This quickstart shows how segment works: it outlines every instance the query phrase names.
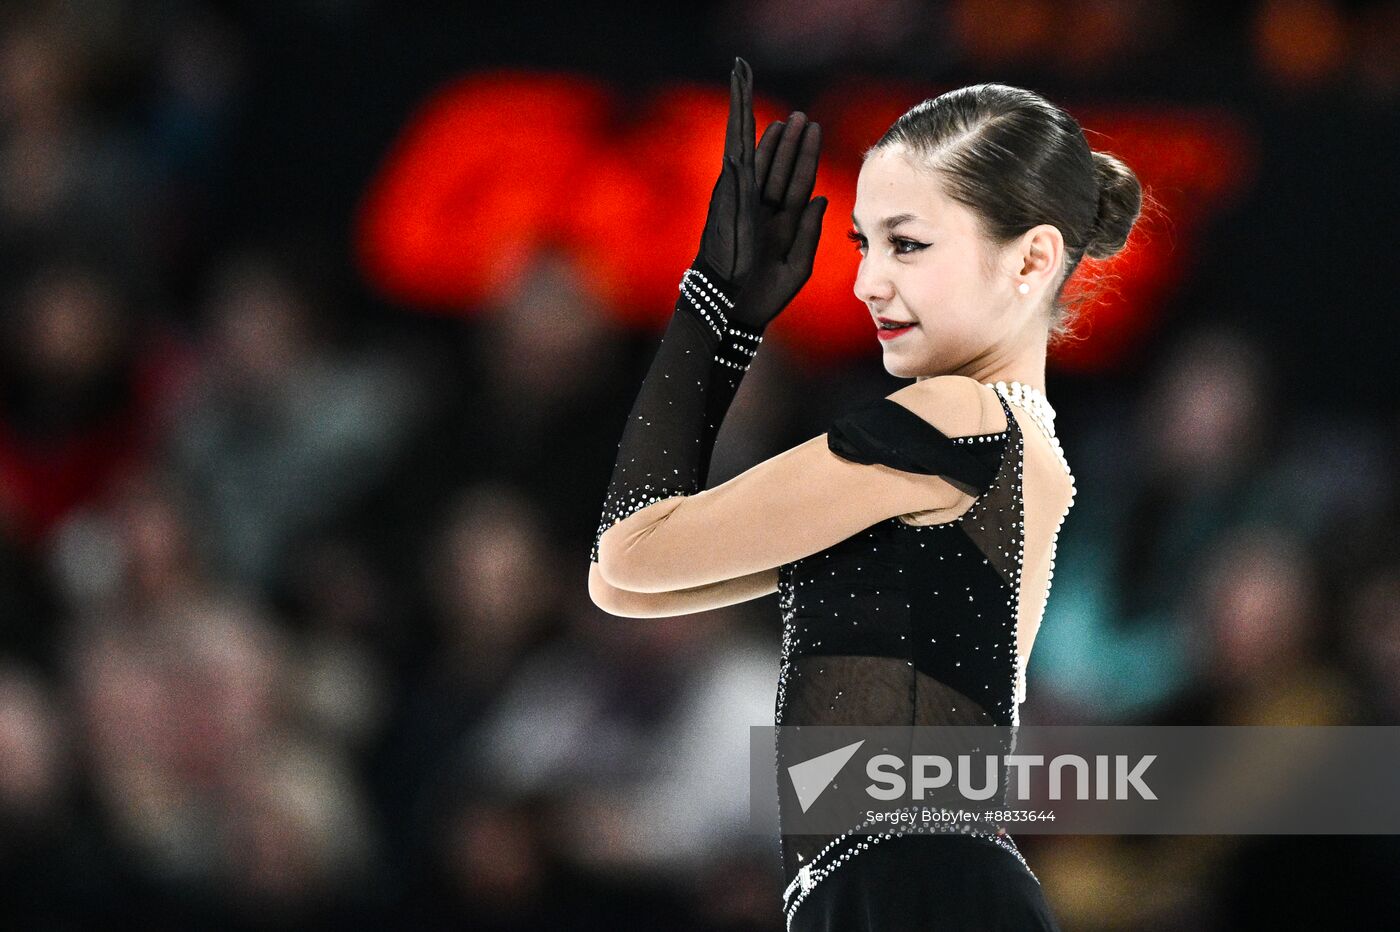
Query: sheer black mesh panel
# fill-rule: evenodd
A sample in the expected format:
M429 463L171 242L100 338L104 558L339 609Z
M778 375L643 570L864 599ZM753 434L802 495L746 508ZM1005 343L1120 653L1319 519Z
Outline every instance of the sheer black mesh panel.
M682 293L631 410L619 444L618 455L591 550L590 561L598 562L598 542L609 527L646 505L665 498L696 493L704 488L714 444L720 427L762 337L760 332L731 322L723 316L735 288L702 266L683 277Z

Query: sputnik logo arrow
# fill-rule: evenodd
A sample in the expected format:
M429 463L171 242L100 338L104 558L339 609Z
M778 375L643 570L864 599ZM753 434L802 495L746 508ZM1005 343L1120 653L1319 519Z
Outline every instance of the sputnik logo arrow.
M865 741L864 739L832 751L787 768L802 810L804 814L830 784L834 778Z

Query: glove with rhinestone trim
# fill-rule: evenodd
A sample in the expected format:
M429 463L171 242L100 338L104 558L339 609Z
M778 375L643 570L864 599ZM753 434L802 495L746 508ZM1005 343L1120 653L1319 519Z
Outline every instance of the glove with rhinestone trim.
M811 276L827 200L823 197L812 198L822 138L820 124L810 122L802 112L794 112L786 123L777 120L766 129L755 151L753 146L752 73L741 57L731 75L731 101L721 174L713 190L700 248L685 281L694 286L696 310L703 315L715 311L705 292L719 290L730 301L717 303L727 322L760 333L788 305Z
M747 63L738 58L730 80L730 107L722 172L715 184L697 258L681 277L680 297L627 420L590 557L597 563L600 538L615 522L660 499L697 493L703 487L719 428L763 337L763 331L810 277L826 198L810 200L820 143L820 127L799 114L769 127L755 152L753 144L752 77Z

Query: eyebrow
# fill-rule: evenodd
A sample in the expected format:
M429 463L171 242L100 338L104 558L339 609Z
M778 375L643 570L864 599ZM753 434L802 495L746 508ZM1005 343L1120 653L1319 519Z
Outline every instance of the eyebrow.
M891 230L903 223L920 219L916 215L909 213L902 213L883 219L879 225L881 229ZM853 212L852 214L852 221L855 226L859 228L859 224Z

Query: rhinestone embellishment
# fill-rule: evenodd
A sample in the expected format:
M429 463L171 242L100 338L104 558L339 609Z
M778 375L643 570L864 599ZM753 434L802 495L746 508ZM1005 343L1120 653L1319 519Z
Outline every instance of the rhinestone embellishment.
M1067 474L1070 470L1053 432L1054 414L1043 396L1016 382L991 383L1008 421L1006 429L991 434L946 438L972 450L988 444L1007 443L998 474L959 517L942 524L907 524L894 517L829 549L779 567L778 593L783 623L776 722L780 725L820 724L817 714L850 709L840 695L852 691L844 678L821 682L818 678L845 653L861 653L864 640L839 649L822 643L846 629L878 638L883 629L896 647L886 648L891 659L911 669L918 654L896 652L914 649L914 640L923 637L923 653L956 684L953 704L942 707L955 721L966 697L999 722L1019 726L1019 707L1025 698L1025 673L1020 656L1020 600L1025 559L1025 501L1023 496L1025 437L1010 405L1024 409L1051 444ZM784 894L784 910L789 929L799 906L836 870L896 834L866 834L874 825L861 823L814 849L780 839L779 852L799 863ZM912 621L915 604L905 578L908 559L922 559L938 575L918 609L956 612L965 626ZM1005 849L1034 877L1009 835L966 826L927 826L927 832L960 832ZM972 586L976 567L995 562L1004 583L995 602L984 607L983 586ZM877 577L867 562L883 564ZM891 598L880 598L887 584ZM825 650L834 655L824 665Z

